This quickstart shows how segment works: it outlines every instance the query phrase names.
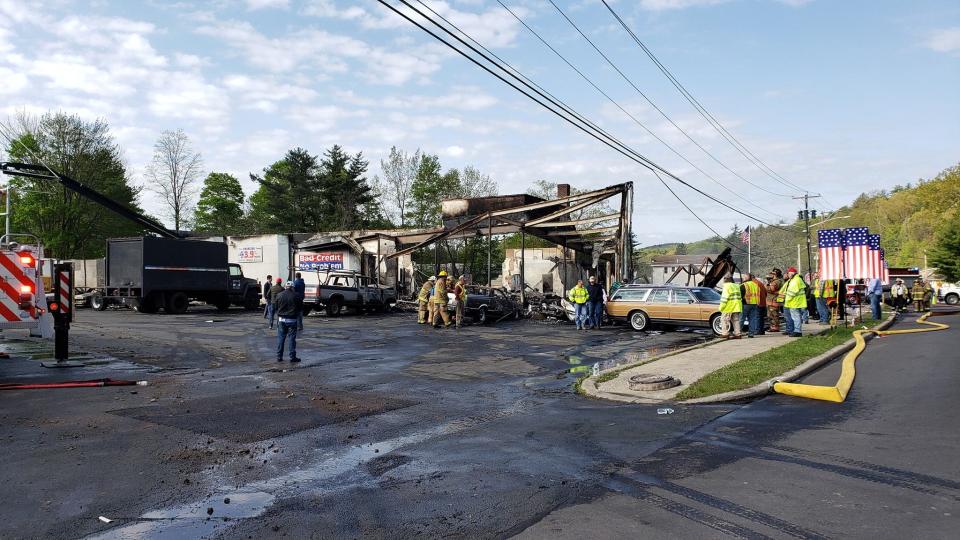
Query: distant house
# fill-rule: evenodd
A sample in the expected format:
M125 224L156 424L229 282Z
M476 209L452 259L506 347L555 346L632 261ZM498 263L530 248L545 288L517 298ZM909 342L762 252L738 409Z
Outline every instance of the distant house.
M659 285L664 284L677 269L681 267L686 268L693 264L693 271L708 272L713 266L708 263L701 268L707 258L712 260L716 258L718 254L701 254L699 255L666 255L654 256L651 263L651 284ZM673 282L675 284L682 285L686 285L688 276L686 272L681 272ZM693 285L697 280L692 280L690 284Z

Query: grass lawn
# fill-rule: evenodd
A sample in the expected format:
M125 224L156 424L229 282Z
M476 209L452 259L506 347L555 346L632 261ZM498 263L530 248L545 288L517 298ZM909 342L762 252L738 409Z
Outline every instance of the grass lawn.
M677 394L675 399L680 400L697 398L747 388L782 374L796 367L809 359L821 354L843 343L852 338L852 333L863 326L872 327L881 322L866 317L862 324L855 327L837 327L817 335L806 336L786 344L738 361L708 374Z

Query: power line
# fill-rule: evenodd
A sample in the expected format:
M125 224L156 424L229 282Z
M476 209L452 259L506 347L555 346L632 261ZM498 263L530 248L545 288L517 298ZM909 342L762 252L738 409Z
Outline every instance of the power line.
M558 117L624 156L646 168L659 171L700 194L733 211L760 223L779 229L790 230L765 221L734 207L687 182L636 151L602 129L565 104L547 96L469 44L445 27L412 5L406 0L399 1L421 17L452 37L504 73L540 96L537 98L507 79L502 75L462 50L395 7L386 0L377 1L416 26L457 53ZM551 103L545 103L541 98Z
M734 244L721 235L701 218L698 214L691 209L682 198L677 195L671 187L667 184L656 170L652 170L652 171L663 185L684 207L684 208L717 237L727 244L733 249L744 252L743 248Z
M523 26L582 78L609 101L650 135L693 168L741 200L775 218L782 217L756 204L725 185L691 161L650 129L619 103L574 65L563 55L503 2L498 0L501 6L507 11ZM417 1L423 4L422 0Z
M758 157L744 145L730 132L692 95L660 61L653 53L638 37L606 0L601 0L608 10L651 60L670 81L673 85L707 122L745 158L763 172L781 184L803 192L803 189L788 180L768 166Z
M553 0L548 0L558 12L625 81L649 104L666 120L704 153L729 172L746 183L760 190L775 196L789 197L789 195L778 193L770 190L747 179L732 169L704 147L677 124L661 109L605 54Z

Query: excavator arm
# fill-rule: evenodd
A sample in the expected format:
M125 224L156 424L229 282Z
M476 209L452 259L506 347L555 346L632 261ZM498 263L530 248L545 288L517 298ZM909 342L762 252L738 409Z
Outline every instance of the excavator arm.
M0 167L0 172L7 175L55 181L74 192L141 226L146 229L163 237L175 239L182 239L183 235L169 230L156 221L117 202L89 187L71 178L53 171L46 166L12 162L1 162Z

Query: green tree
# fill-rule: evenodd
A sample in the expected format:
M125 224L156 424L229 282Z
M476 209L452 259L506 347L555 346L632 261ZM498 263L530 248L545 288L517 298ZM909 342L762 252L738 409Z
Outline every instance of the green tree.
M298 231L311 232L365 228L386 224L371 187L367 184L365 174L368 164L360 154L349 156L337 145L326 152L322 161L302 148L292 149L280 160L265 169L262 176L251 174L251 178L261 186L249 199L248 221L252 229L262 233Z
M675 248L674 254L679 255L686 255L688 250L687 251L687 247L685 243L678 243Z
M444 177L441 173L441 166L437 155L423 154L421 158L418 170L411 187L411 197L407 222L415 227L422 228L439 226L441 222L441 201L447 197L448 190L444 183ZM448 175L447 180L451 180Z
M320 173L317 157L310 154L307 150L298 147L287 152L284 158L264 169L262 176L251 174L251 179L258 183L260 187L250 198L250 210L248 218L252 228L261 233L275 233L299 230L306 232L315 232L323 230L324 223L322 193L319 177Z
M952 216L944 224L937 236L936 241L931 252L930 262L947 281L960 282L960 209L953 211Z
M320 171L318 177L320 192L323 196L320 202L324 215L323 230L344 230L361 229L382 225L386 220L372 188L367 182L365 174L368 169L368 162L364 160L361 153L351 156L344 152L340 146L335 145L325 153L320 165Z
M212 172L205 178L195 212L194 221L194 226L197 231L215 232L227 235L242 232L244 216L243 212L244 194L238 179L230 174Z
M11 160L37 164L43 163L137 212L142 212L137 201L139 190L130 185L121 153L110 132L108 124L104 120L85 121L75 115L59 112L45 114L38 119L22 116L15 130L16 135L7 152ZM44 243L46 256L61 258L95 258L104 256L106 239L112 237L134 236L144 233L139 226L56 183L40 179L12 178L12 232L35 234Z

